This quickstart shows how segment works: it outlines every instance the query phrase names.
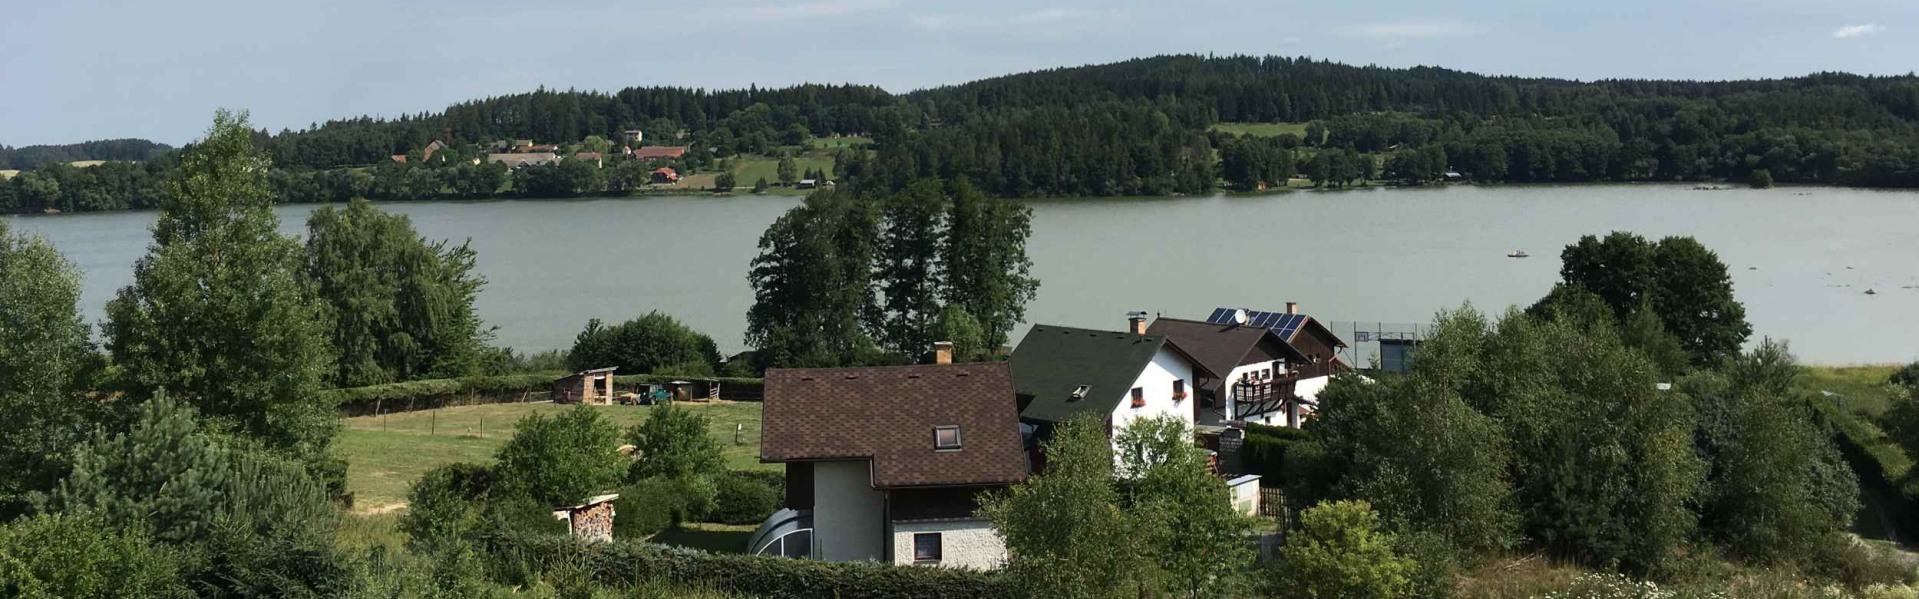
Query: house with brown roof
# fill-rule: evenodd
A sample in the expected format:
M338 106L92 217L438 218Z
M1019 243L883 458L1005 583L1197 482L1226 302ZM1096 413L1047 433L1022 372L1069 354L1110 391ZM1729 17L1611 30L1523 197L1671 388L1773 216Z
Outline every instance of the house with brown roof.
M788 508L772 516L748 542L752 553L841 561L868 561L983 569L997 568L1007 556L1004 542L989 522L976 516L982 494L1024 481L1028 474L1027 456L1017 411L1012 373L1006 363L950 364L950 345L943 345L939 364L909 366L770 370L765 377L761 461L785 464Z
M1266 312L1235 308L1218 308L1204 321L1160 317L1148 330L1175 340L1214 371L1227 373L1221 378L1201 381L1201 393L1209 408L1201 411L1200 424L1217 424L1236 421L1297 426L1317 408L1317 395L1330 381L1332 376L1351 369L1336 354L1347 344L1322 324L1299 311L1298 303L1287 302L1285 312Z
M1308 363L1307 359L1271 329L1162 317L1156 319L1148 329L1148 333L1164 336L1190 351L1209 370L1223 375L1215 377L1200 377L1196 384L1200 403L1196 421L1197 425L1223 425L1231 421L1271 424L1275 421L1297 424L1301 402L1290 383L1296 381L1296 369ZM1279 393L1255 395L1248 382L1284 381Z

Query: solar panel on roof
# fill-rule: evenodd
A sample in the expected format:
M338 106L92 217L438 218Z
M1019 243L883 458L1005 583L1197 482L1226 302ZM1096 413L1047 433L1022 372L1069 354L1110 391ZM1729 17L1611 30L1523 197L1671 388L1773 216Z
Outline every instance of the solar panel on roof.
M1231 324L1234 310L1229 308L1218 308L1208 318L1206 322L1214 324Z

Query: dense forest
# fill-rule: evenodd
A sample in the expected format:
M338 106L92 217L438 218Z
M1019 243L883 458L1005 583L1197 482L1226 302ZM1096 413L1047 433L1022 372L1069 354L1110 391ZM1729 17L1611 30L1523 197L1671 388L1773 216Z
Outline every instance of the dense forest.
M20 170L37 168L49 164L88 160L131 161L143 161L174 150L169 146L142 139L109 139L62 145L35 145L16 148L0 145L0 170Z
M650 144L691 145L690 160L780 153L809 139L845 135L870 137L868 149L842 152L836 178L893 192L915 178L967 178L988 194L1012 197L1204 193L1218 186L1255 190L1304 176L1316 186L1456 180L1479 182L1742 181L1919 188L1919 78L1824 73L1789 79L1739 81L1569 80L1488 76L1439 68L1359 67L1306 58L1182 55L1018 74L896 95L872 86L811 84L775 89L628 88L614 93L545 90L485 99L395 119L353 118L255 136L282 172L283 201L341 201L351 196L393 200L536 194L539 190L618 191L608 176L572 185L515 185L491 173L385 174L400 184L374 184L367 173L324 174L344 168L384 165L437 139L470 157L497 139L528 139L565 144L641 128ZM0 212L151 207L135 172L76 175L57 170L0 184ZM0 165L32 166L70 159L139 160L166 149L134 139L0 150ZM1297 123L1301 132L1256 138L1213 130L1217 123Z

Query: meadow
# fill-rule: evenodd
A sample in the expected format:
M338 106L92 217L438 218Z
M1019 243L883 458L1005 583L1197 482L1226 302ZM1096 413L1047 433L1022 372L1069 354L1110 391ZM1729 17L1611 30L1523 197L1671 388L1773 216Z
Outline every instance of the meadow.
M549 415L575 406L540 402L475 405L343 419L344 429L336 441L336 449L348 461L347 490L353 494L355 511L362 514L386 514L403 508L409 486L427 471L445 464L461 462L489 463L497 449L513 436L515 424L525 416L537 413ZM678 403L707 417L713 437L722 445L728 468L773 470L777 466L758 462L761 404L744 402ZM624 429L644 419L653 406L592 406Z

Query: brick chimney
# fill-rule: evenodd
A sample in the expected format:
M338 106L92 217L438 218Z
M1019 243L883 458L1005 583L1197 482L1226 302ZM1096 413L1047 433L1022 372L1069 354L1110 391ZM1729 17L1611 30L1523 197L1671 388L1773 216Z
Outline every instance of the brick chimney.
M1299 314L1299 304L1296 302L1292 302L1290 301L1285 303L1286 309L1286 313L1291 314Z
M947 341L934 342L935 364L953 364L954 346L953 342Z
M1138 335L1145 335L1147 330L1146 313L1142 311L1128 312L1129 331L1133 334Z

